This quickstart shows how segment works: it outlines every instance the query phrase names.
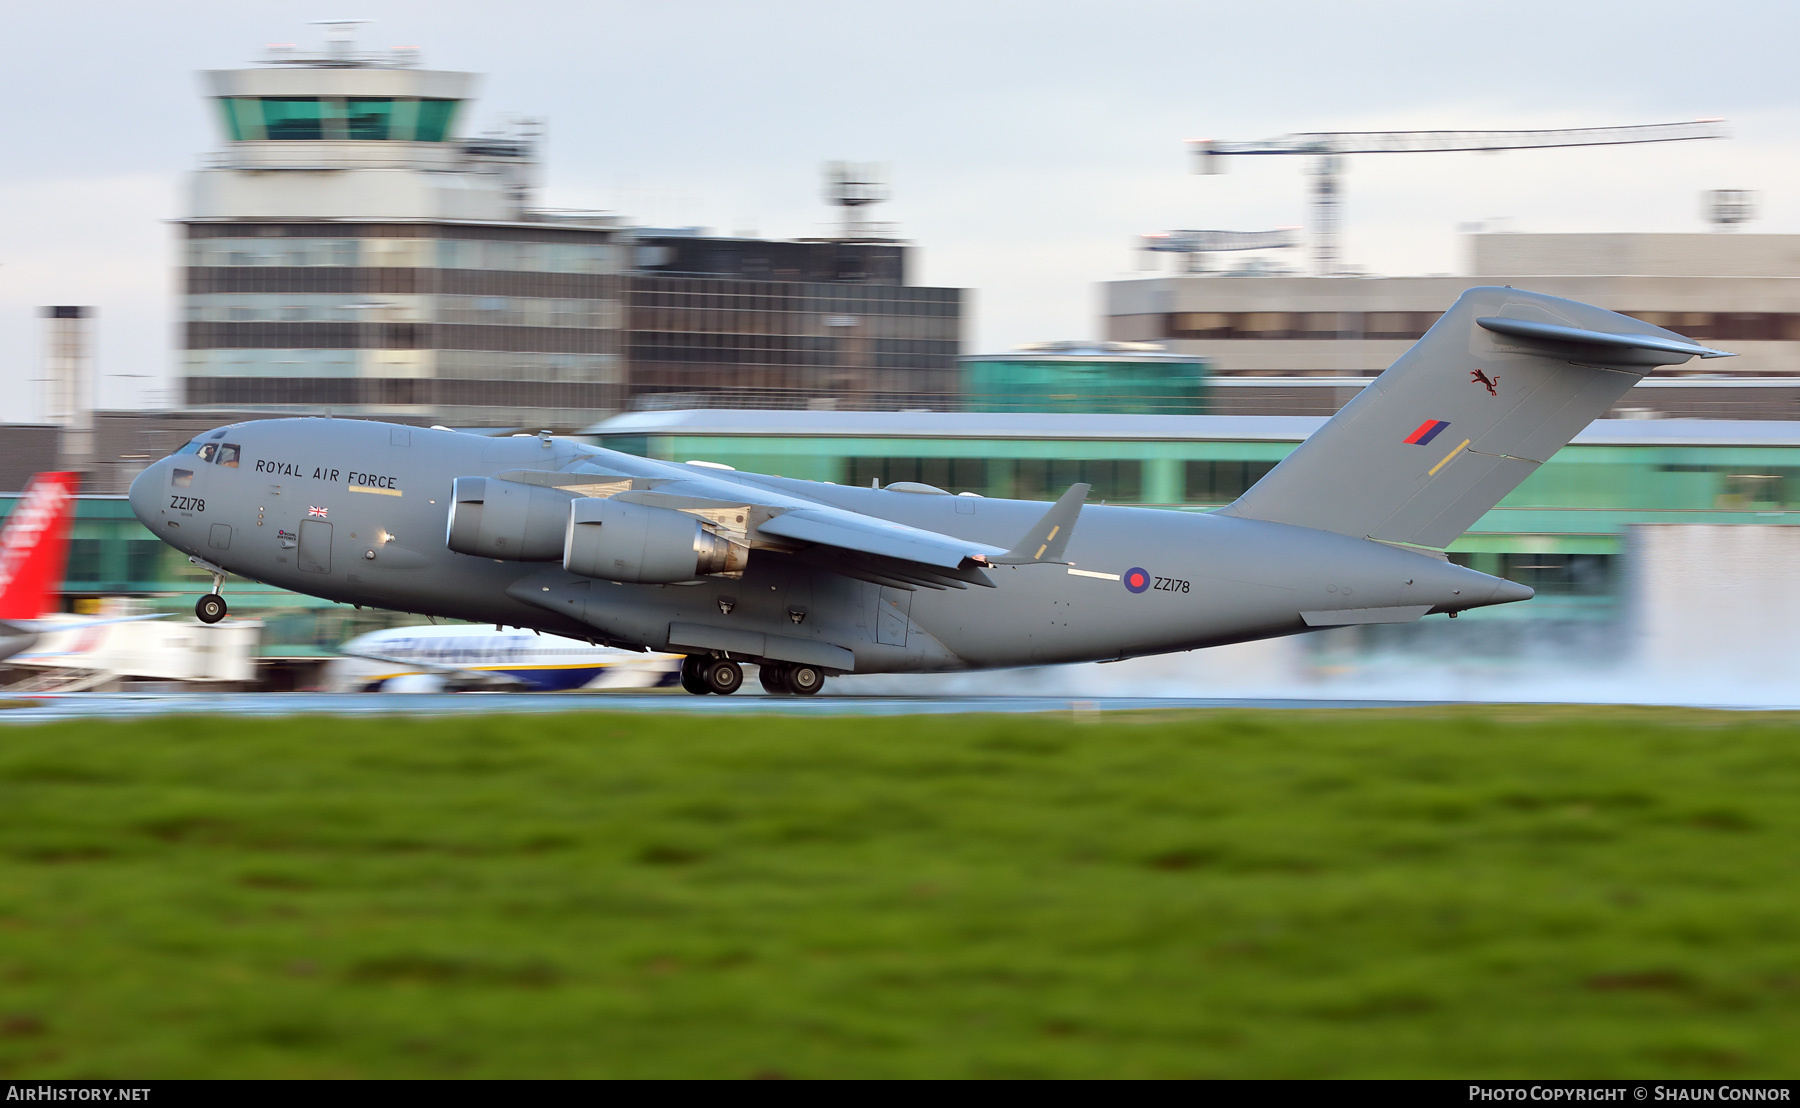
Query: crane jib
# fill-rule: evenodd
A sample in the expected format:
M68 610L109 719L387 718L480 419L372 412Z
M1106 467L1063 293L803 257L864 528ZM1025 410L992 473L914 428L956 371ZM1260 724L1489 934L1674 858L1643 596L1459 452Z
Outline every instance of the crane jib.
M1702 120L1693 122L1590 128L1489 131L1430 131L1301 133L1259 142L1240 143L1199 140L1194 143L1199 152L1212 156L1451 152L1469 152L1699 140L1730 137L1724 120Z
M1337 245L1341 196L1342 156L1353 154L1454 152L1493 152L1512 149L1568 148L1698 140L1730 137L1725 120L1706 119L1686 122L1612 127L1492 131L1423 131L1300 133L1260 142L1227 142L1208 139L1189 141L1197 156L1196 172L1210 174L1223 173L1228 156L1312 155L1312 233L1314 266L1320 276L1332 276L1341 273Z

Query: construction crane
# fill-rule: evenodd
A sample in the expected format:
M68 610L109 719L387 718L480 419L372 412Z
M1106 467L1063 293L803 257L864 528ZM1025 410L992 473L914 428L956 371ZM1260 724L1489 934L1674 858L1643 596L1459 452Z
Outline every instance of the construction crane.
M1341 273L1338 248L1343 157L1354 154L1494 151L1516 149L1596 146L1695 140L1728 137L1725 120L1706 119L1691 122L1596 128L1499 131L1350 132L1296 134L1262 142L1224 142L1207 139L1189 141L1197 156L1196 173L1223 173L1227 157L1259 155L1303 155L1312 157L1312 230L1314 265L1321 276Z
M1147 233L1140 237L1141 248L1148 253L1172 253L1187 256L1186 268L1188 272L1199 272L1202 256L1213 253L1291 248L1299 245L1298 228L1285 227L1267 231L1182 230Z

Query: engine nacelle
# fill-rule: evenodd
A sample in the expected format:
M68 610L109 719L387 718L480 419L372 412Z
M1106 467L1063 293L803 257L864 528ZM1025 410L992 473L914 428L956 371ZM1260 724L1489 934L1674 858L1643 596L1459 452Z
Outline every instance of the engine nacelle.
M562 556L571 495L561 490L483 477L455 478L447 522L446 545L454 552L490 558L517 561L553 561Z
M579 498L570 505L563 557L564 569L582 576L614 581L644 583L673 583L711 574L741 572L747 565L749 548L707 531L693 515L606 498Z

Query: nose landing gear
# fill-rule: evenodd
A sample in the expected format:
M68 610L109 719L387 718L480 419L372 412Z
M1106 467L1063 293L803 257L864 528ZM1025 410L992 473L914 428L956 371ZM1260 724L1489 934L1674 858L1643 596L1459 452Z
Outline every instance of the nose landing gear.
M190 556L189 562L209 572L212 577L212 589L210 593L199 598L195 605L195 613L200 622L207 624L215 624L223 619L228 611L228 606L220 593L227 573L221 567L196 557Z

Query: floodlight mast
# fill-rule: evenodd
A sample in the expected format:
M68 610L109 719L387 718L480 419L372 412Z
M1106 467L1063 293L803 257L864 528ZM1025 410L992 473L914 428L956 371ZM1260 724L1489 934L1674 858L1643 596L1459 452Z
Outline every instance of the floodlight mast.
M1540 130L1300 133L1262 142L1224 142L1212 140L1189 140L1197 156L1196 173L1224 173L1227 156L1304 155L1312 157L1312 225L1314 265L1320 275L1339 275L1342 271L1338 248L1343 157L1352 154L1494 151L1516 149L1599 146L1696 140L1729 137L1725 120L1706 119L1689 122L1611 127Z

